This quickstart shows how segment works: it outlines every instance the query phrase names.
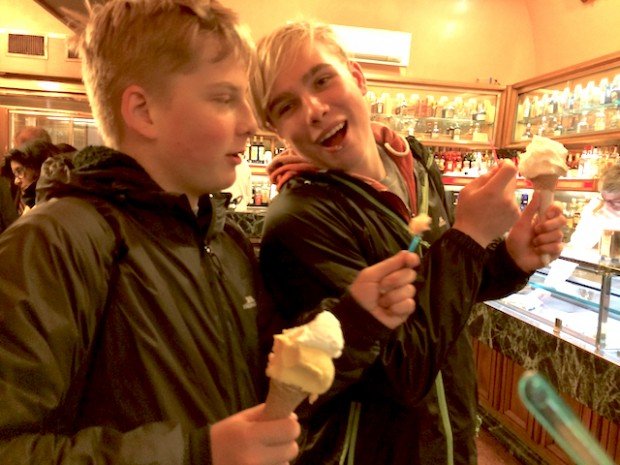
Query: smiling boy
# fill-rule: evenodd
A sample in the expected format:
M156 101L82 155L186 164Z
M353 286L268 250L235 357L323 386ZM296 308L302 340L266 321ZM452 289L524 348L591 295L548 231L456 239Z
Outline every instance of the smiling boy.
M431 218L431 228L423 236L426 246L417 284L417 309L404 324L389 329L380 323L348 319L342 331L365 331L365 338L349 343L341 360L336 360L337 374L333 388L300 415L303 428L298 464L471 464L476 463L474 436L476 425L475 373L470 343L463 330L473 303L518 291L533 271L543 265L542 254L559 255L564 219L555 205L535 227L533 221L537 197L521 216L515 201L516 167L509 161L470 183L460 194L455 221L433 160L415 138L404 139L387 128L371 124L369 111L364 98L366 83L360 66L349 59L326 26L294 21L272 32L258 42L258 63L250 79L255 110L262 126L275 131L296 154L282 155L271 168L272 178L281 187L267 214L260 257L264 278L282 316L293 323L323 297L339 295L362 268L408 247L411 237L407 225L412 216L427 213ZM495 241L509 230L506 240Z
M232 184L248 138L257 128L248 101L248 68L254 49L233 13L215 0L111 0L93 8L80 40L84 82L98 126L108 147L89 147L76 154L69 182L46 186L47 200L0 235L0 463L215 465L281 465L296 457L299 425L295 416L264 422L265 361L259 351L257 322L260 282L252 246L226 214L229 195L218 192ZM415 309L413 281L419 260L416 254L400 253L361 272L341 300L324 305L380 313L401 323Z

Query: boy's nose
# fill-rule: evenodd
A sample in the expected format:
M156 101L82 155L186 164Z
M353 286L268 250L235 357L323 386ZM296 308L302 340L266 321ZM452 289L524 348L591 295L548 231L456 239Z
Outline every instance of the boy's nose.
M242 128L242 132L250 136L256 133L258 129L258 124L253 111L250 103L246 100L242 114L243 114L241 118L243 130Z
M303 102L307 109L308 117L311 123L315 123L321 121L329 109L328 105L324 103L321 99L316 96L312 95L308 95L304 98Z

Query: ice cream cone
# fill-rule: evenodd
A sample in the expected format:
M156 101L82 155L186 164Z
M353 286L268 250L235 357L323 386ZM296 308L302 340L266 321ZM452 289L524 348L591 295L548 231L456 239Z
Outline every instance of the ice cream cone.
M286 418L310 395L308 393L295 386L277 381L278 380L271 379L262 419L267 420L272 420Z
M535 191L538 191L541 199L540 205L538 210L539 218L543 218L544 213L554 200L554 193L558 179L558 175L548 174L545 175L540 175L531 179Z
M535 191L538 191L540 196L540 202L538 210L538 216L540 222L543 218L546 211L553 202L554 198L554 193L558 179L558 175L548 174L546 175L540 175L531 179ZM550 261L550 256L544 253L541 257L546 267Z

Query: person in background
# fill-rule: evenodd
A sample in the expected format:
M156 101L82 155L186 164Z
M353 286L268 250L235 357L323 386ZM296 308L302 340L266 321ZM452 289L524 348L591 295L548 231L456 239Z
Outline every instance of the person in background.
M24 126L14 135L13 142L13 148L19 148L24 145L35 140L41 140L49 143L53 143L51 137L48 131L42 127L36 126Z
M35 140L43 140L51 144L51 136L44 128L33 126L23 126L14 136L13 141L13 148L19 148L24 145ZM0 168L0 175L9 181L11 192L11 197L13 202L18 202L19 188L14 182L14 177L10 165L6 159L7 153L3 157L3 162Z
M262 301L257 264L249 241L227 215L223 190L234 182L236 168L256 125L248 100L248 67L254 50L235 13L215 0L111 0L90 8L88 22L79 39L84 81L94 114L108 147L88 147L76 154L69 182L59 182L47 192L49 199L15 222L0 238L0 384L2 391L0 414L0 463L91 463L185 465L275 465L289 462L296 456L299 425L294 414L280 420L263 420L264 405L257 405L266 390L265 361L258 348L257 303ZM340 300L325 302L321 308L347 307L382 315L397 324L414 311L416 254L403 252L362 271Z
M46 159L59 153L57 147L53 144L43 140L37 139L23 145L18 149L11 149L7 155L6 159L10 166L14 177L14 183L19 187L19 191L16 201L17 210L19 215L26 213L35 205L36 193L36 185L41 173L41 168Z
M268 208L260 251L261 271L278 310L290 325L305 318L305 313L321 299L342 293L361 269L408 247L412 238L408 225L413 215L429 214L430 229L422 234L422 263L418 272L416 310L402 326L388 327L376 320L350 315L341 319L347 343L343 357L336 361L337 372L334 386L316 402L299 411L303 429L298 464L338 463L407 465L424 464L476 464L476 376L471 345L464 328L474 303L507 295L522 288L531 274L543 264L542 254L557 257L561 251L562 227L566 221L557 205L550 208L539 225L532 222L540 199L536 196L521 216L515 201L516 167L509 161L474 180L461 191L454 222L437 167L425 148L413 136L405 140L386 127L372 124L365 99L366 83L360 65L349 60L327 26L295 21L277 29L257 42L258 60L251 76L251 93L260 125L275 132L293 150L276 158L269 170L281 191ZM495 240L508 232L506 240Z
M598 181L600 196L592 198L585 206L582 211L580 220L568 243L568 247L574 248L589 249L597 246L604 229L620 230L620 165L613 165L605 170Z
M620 230L620 165L614 165L609 167L602 173L598 182L600 195L592 198L584 207L580 215L580 221L571 236L566 246L566 251L590 251L598 247L604 230ZM550 266L549 272L544 282L555 287L560 285L576 270L577 264L560 259L553 262Z

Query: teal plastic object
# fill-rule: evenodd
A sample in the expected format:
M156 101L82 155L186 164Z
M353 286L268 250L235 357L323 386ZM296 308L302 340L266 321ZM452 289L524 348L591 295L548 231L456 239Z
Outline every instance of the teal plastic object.
M575 414L543 376L536 371L531 370L525 372L519 381L518 388L520 397L526 407L530 411L557 443L577 465L616 465L600 445L585 428Z

